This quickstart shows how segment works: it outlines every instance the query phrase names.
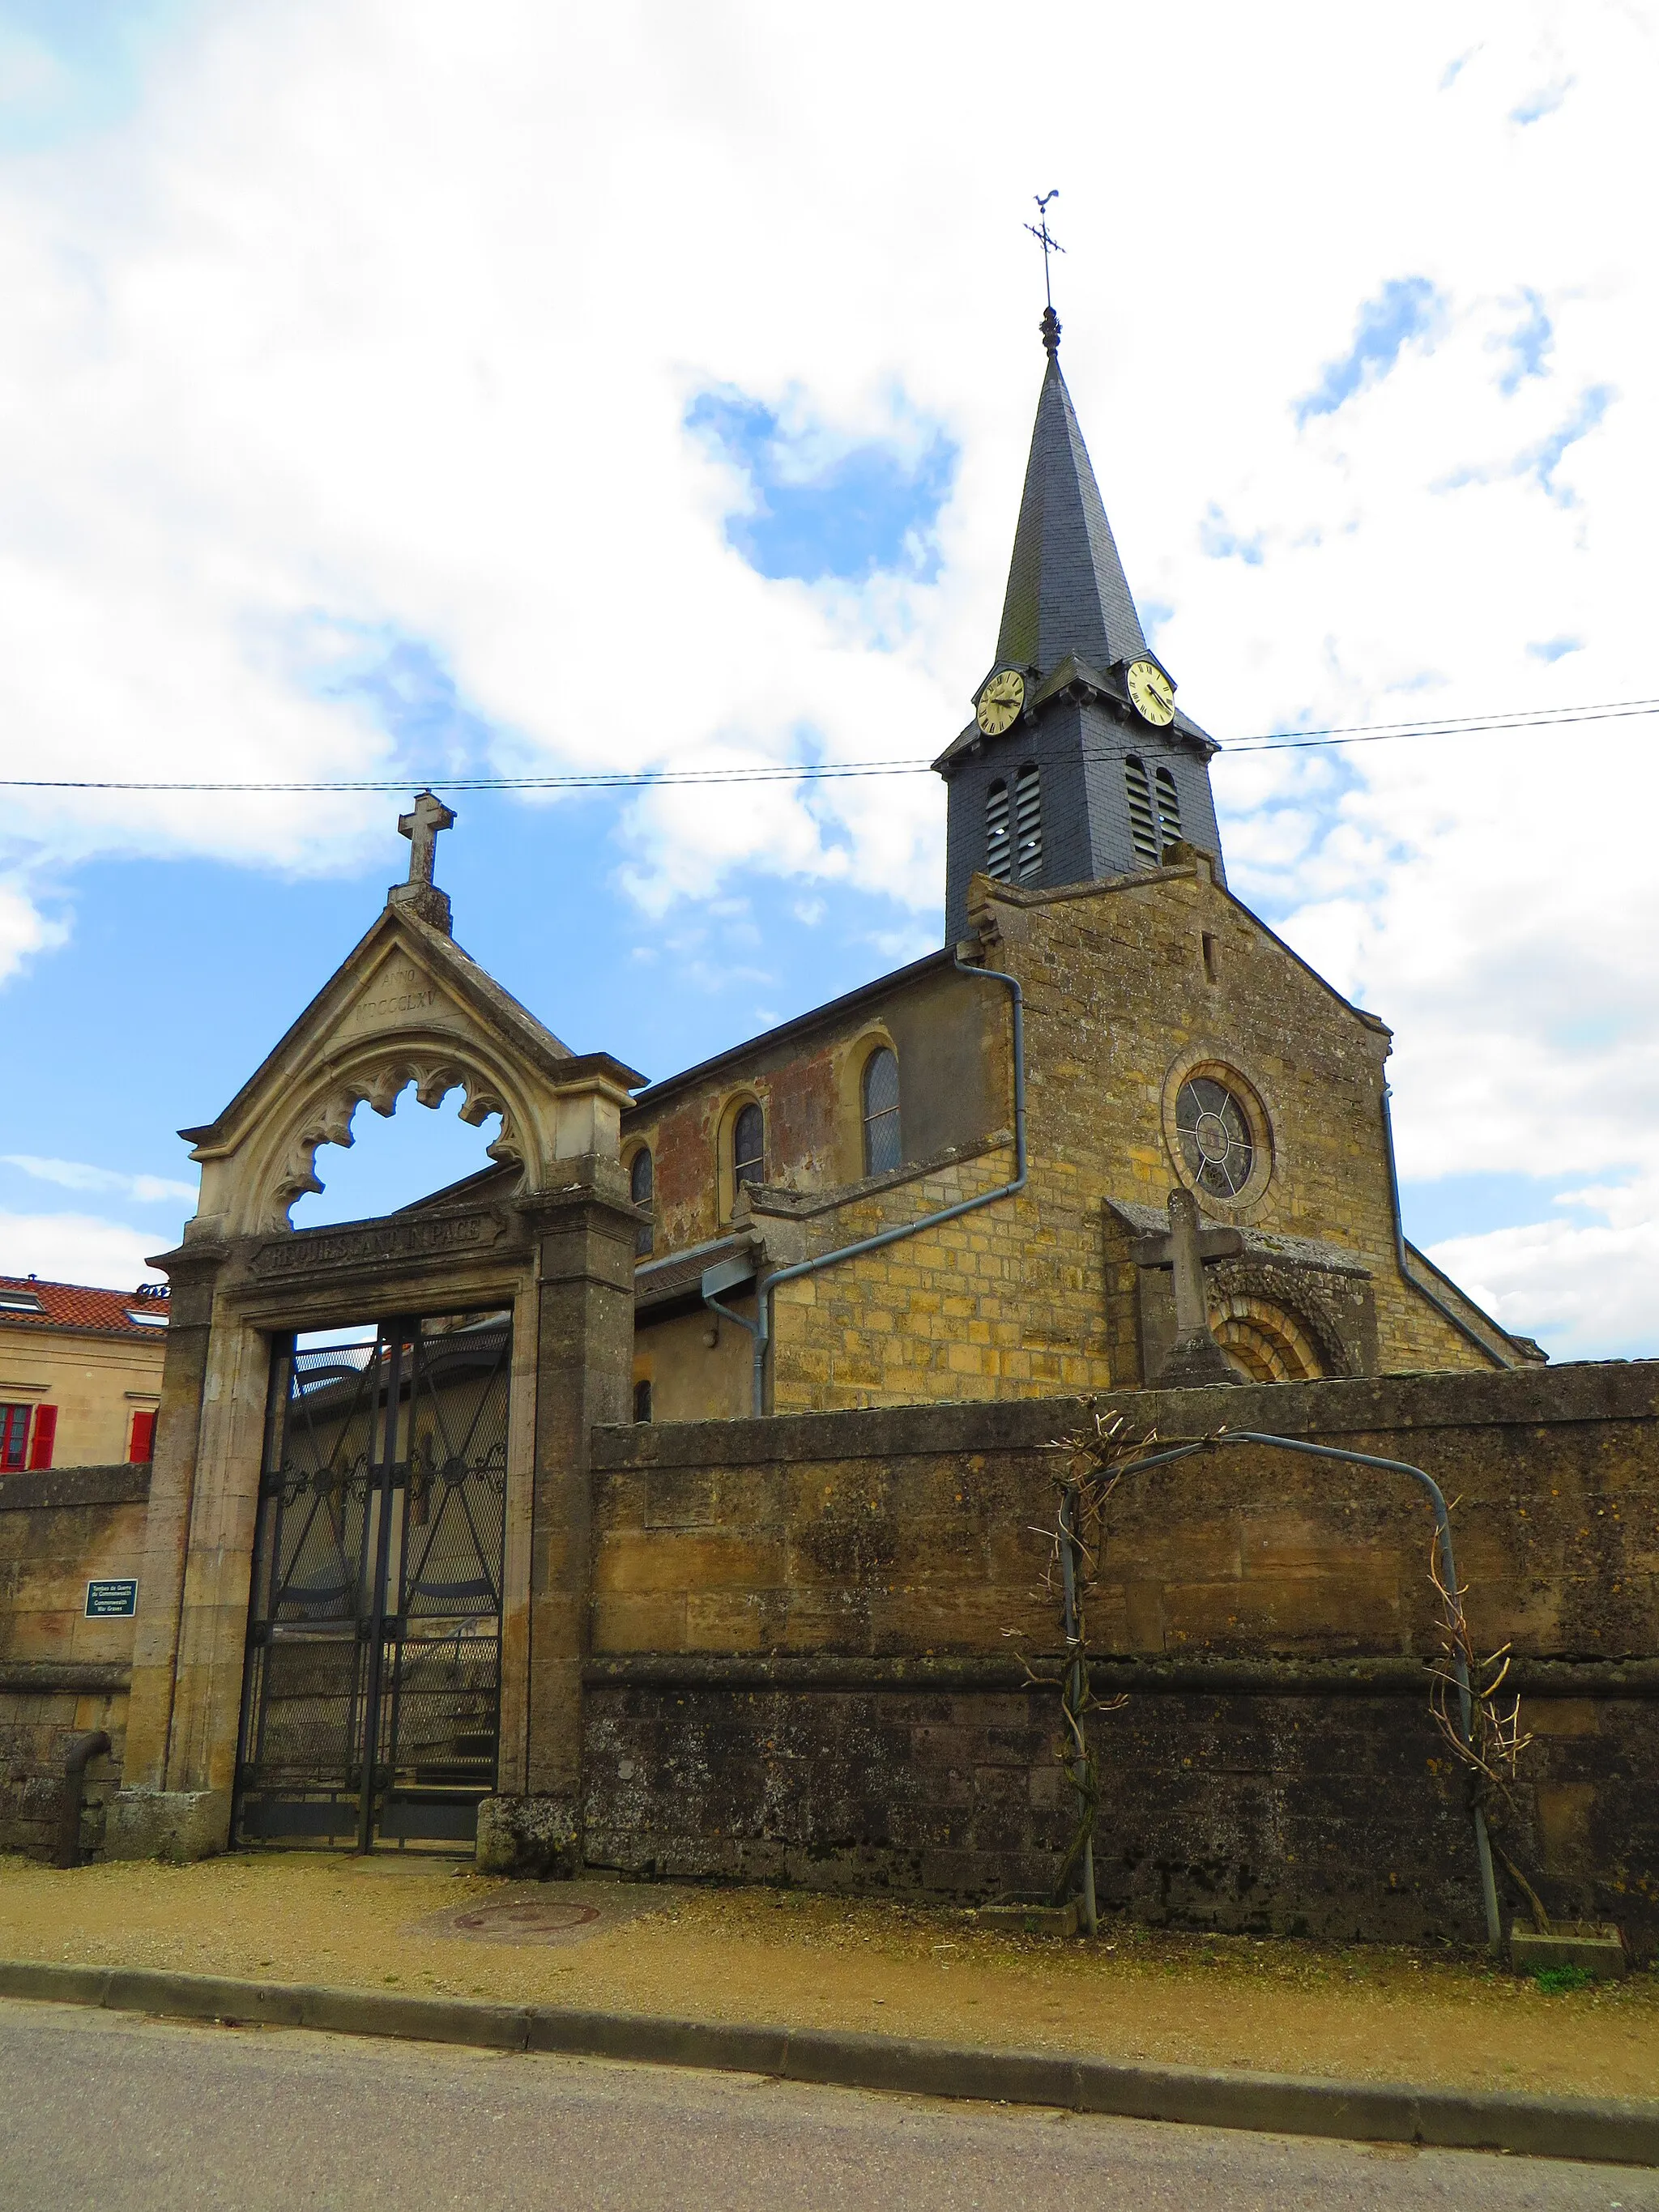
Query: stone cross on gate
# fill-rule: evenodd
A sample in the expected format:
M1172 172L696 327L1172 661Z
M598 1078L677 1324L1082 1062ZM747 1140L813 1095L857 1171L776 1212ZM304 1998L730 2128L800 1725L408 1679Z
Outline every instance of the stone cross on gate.
M419 793L410 811L398 817L398 831L411 842L408 878L405 883L392 886L387 894L387 905L411 914L447 935L452 933L451 905L447 895L434 885L433 878L437 836L454 825L456 815L428 789Z
M1176 1337L1157 1376L1148 1379L1161 1387L1176 1389L1239 1381L1210 1330L1204 1282L1205 1261L1237 1255L1243 1251L1243 1239L1237 1229L1202 1228L1194 1197L1181 1188L1170 1194L1167 1210L1170 1225L1167 1235L1139 1239L1134 1254L1139 1265L1171 1268L1176 1321Z
M411 847L408 881L412 885L429 885L433 884L436 836L454 825L456 815L428 789L418 794L410 812L398 817L399 833L410 839Z

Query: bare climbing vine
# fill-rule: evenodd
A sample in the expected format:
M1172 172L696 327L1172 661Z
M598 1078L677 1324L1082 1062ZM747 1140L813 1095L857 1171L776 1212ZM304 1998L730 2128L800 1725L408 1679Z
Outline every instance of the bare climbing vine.
M1059 1902L1081 1867L1083 1918L1091 1934L1096 1923L1092 1850L1099 1796L1098 1764L1089 1746L1085 1723L1090 1715L1119 1711L1129 1702L1127 1692L1102 1698L1093 1691L1089 1619L1098 1587L1109 1505L1123 1475L1156 1450L1220 1444L1225 1431L1200 1438L1160 1438L1155 1430L1136 1428L1124 1414L1096 1412L1092 1425L1054 1440L1053 1518L1031 1530L1047 1547L1036 1597L1058 1601L1063 1647L1059 1656L1017 1654L1030 1684L1059 1692L1062 1723L1056 1751L1076 1802L1075 1826L1052 1893ZM1429 1574L1442 1610L1439 1649L1429 1668L1431 1714L1437 1729L1470 1783L1473 1805L1484 1814L1487 1828L1519 1819L1515 1791L1519 1762L1534 1739L1522 1729L1520 1696L1505 1689L1512 1656L1508 1644L1483 1656L1474 1644L1464 1604L1468 1587L1449 1587L1437 1541L1431 1540ZM1521 1893L1540 1931L1549 1933L1550 1918L1536 1892L1507 1852L1494 1841L1492 1847ZM1011 1628L1004 1632L1018 1647L1024 1632Z
M1520 1694L1505 1689L1512 1654L1508 1642L1490 1654L1480 1656L1472 1637L1464 1605L1468 1587L1448 1587L1437 1543L1431 1542L1429 1572L1442 1606L1440 1649L1430 1668L1431 1716L1443 1741L1470 1781L1473 1802L1484 1810L1492 1847L1525 1899L1538 1932L1550 1933L1550 1916L1534 1889L1497 1839L1494 1830L1519 1818L1515 1792L1519 1761L1534 1739L1522 1728ZM1468 1694L1468 1735L1463 1725L1463 1699Z
M1081 1867L1083 1917L1088 1933L1095 1930L1093 1842L1098 1801L1098 1765L1088 1742L1085 1723L1090 1714L1119 1711L1129 1702L1127 1693L1103 1698L1095 1694L1091 1678L1090 1614L1098 1583L1107 1507L1127 1463L1150 1449L1158 1440L1155 1431L1135 1429L1122 1414L1095 1414L1093 1426L1057 1439L1048 1447L1058 1461L1053 1476L1053 1518L1031 1530L1048 1546L1036 1596L1058 1601L1063 1650L1057 1658L1035 1661L1023 1650L1017 1654L1031 1685L1059 1692L1062 1721L1056 1752L1075 1799L1076 1823L1052 1892L1057 1903ZM1010 1629L1004 1633L1017 1642L1023 1632Z

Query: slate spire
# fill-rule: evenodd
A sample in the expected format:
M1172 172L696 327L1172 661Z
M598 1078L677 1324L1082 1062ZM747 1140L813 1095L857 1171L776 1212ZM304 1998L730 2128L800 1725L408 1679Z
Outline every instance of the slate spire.
M997 663L1048 673L1069 653L1100 670L1146 653L1146 644L1075 412L1058 361L1060 325L1050 307L1041 325L1048 361L1038 404L997 648Z
M960 944L969 933L969 890L976 875L1039 890L1102 881L1162 866L1170 848L1190 846L1212 855L1221 881L1220 838L1207 766L1217 744L1178 706L1164 716L1131 690L1129 664L1153 661L1118 555L1079 422L1057 361L1060 325L1050 306L1041 325L1048 362L1040 394L994 663L975 689L974 717L933 764L947 782L946 943Z

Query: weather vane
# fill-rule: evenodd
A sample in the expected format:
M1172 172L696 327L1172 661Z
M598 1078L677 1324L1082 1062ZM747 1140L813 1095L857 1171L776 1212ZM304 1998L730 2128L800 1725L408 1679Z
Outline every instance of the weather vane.
M1065 250L1052 236L1046 222L1046 211L1048 205L1060 196L1058 187L1043 195L1034 196L1039 214L1039 224L1024 226L1041 245L1044 254L1045 297L1047 307L1052 313L1052 297L1050 282L1050 255Z

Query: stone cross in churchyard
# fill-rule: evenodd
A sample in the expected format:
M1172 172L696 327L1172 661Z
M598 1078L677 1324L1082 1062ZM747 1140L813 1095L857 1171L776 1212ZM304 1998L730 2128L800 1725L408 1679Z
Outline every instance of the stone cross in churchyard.
M1244 1242L1237 1229L1202 1228L1194 1196L1182 1188L1170 1192L1168 1202L1168 1234L1139 1240L1134 1255L1140 1265L1170 1267L1172 1273L1176 1326L1176 1337L1158 1375L1149 1379L1160 1387L1193 1387L1239 1380L1212 1334L1208 1322L1204 1279L1204 1261L1242 1254Z
M411 913L428 925L448 935L453 928L449 899L433 882L436 838L440 833L453 826L457 816L428 788L418 794L410 811L398 817L398 830L411 842L407 882L391 887L386 903Z

